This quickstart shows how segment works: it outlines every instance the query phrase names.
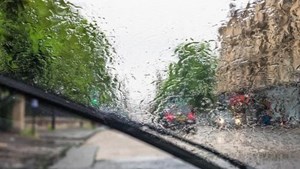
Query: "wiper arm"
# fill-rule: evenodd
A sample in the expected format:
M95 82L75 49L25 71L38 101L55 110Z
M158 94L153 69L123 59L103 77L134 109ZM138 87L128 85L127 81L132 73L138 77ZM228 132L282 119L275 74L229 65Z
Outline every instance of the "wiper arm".
M216 164L211 162L188 151L166 140L164 140L159 137L142 130L139 125L135 126L135 123L129 122L124 121L108 112L106 112L82 105L74 103L55 95L47 93L42 90L1 75L0 76L0 85L4 86L8 88L19 92L40 100L51 104L58 107L68 110L74 114L87 119L103 124L127 134L132 136L138 139L161 149L197 167L201 168L214 169L218 169L223 168Z

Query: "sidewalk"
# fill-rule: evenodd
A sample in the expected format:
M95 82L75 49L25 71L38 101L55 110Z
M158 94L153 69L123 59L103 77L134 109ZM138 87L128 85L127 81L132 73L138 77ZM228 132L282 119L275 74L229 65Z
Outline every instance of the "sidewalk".
M99 128L94 130L88 129L82 129L70 129L51 131L47 131L39 132L38 137L39 138L35 138L27 136L20 136L19 134L9 133L1 133L0 142L0 169L26 169L45 168L45 166L51 165L63 156L64 156L68 149L74 146L79 146L87 139L100 130Z
M77 147L73 147L69 150L65 156L56 163L54 165L50 166L50 169L86 169L90 168L93 164L94 163L95 155L97 151L98 147L97 146L93 146L84 145Z

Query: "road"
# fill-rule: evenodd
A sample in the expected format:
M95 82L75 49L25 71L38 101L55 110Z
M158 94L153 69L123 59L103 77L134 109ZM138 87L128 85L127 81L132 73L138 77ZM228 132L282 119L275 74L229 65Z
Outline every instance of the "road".
M217 150L222 153L239 160L256 168L265 169L300 169L300 128L284 128L271 126L265 127L246 128L225 130L220 130L207 126L200 126L196 135L189 135L187 138L196 142L210 147Z
M290 129L256 128L250 128L234 130L217 130L207 126L203 126L198 129L197 135L187 135L186 138L213 148L221 152L250 165L256 168L269 169L269 168L278 169L299 169L300 167L300 137L300 129ZM53 169L123 169L154 169L161 168L194 169L196 168L179 160L159 150L131 137L110 129L106 129L97 133L92 137L79 147L74 147L67 153L66 157L50 168ZM208 156L204 153L190 149L194 153L198 153L205 156L218 164L219 160L214 161L214 157ZM181 144L168 136L163 137L179 145Z
M165 168L188 169L196 169L189 164L185 163L162 151L158 149L129 136L123 134L114 130L108 129L107 130L101 131L97 133L86 141L84 144L79 147L74 147L70 150L68 152L64 158L49 168L54 169L150 169Z

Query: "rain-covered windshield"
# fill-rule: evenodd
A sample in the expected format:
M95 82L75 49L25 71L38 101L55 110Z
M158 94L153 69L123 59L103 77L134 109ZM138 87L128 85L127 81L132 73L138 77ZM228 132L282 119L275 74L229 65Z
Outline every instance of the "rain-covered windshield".
M298 0L187 0L53 0L0 0L0 75L34 87L48 94L52 94L84 107L92 108L97 113L107 113L121 122L130 124L152 135L154 140L158 138L173 144L220 167L233 168L237 164L257 168L300 168L300 79L300 57L299 26L300 5ZM120 133L111 134L111 129L99 128L98 124L74 116L70 110L61 110L50 104L0 86L0 133L7 134L0 142L0 161L4 163L0 168L13 168L8 159L1 156L1 152L8 152L7 144L16 137L22 140L24 135L46 129L82 127L87 130L96 129L99 137L88 140L86 144L100 147L101 137L114 137L126 140ZM106 166L111 169L118 162L106 164L112 160L115 154L103 160L101 148L97 149L99 156L94 157L94 168ZM139 153L139 149L130 148L126 150L122 147L138 147L140 143L128 144L118 148L132 155ZM148 168L156 160L146 158L140 168ZM121 158L123 166L136 168L140 166L129 165L128 159ZM103 155L118 145L109 141L110 149L103 149ZM42 138L48 138L48 132L40 132ZM162 162L167 165L174 164L173 159ZM88 148L79 152L95 153ZM149 150L149 154L156 155L156 151ZM60 168L60 163L51 168ZM182 159L193 164L191 160ZM11 132L17 134L12 137Z

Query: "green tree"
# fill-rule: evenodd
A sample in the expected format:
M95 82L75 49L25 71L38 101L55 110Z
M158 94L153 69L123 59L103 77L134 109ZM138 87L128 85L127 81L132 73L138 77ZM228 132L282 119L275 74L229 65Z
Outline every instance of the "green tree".
M165 101L170 97L175 96L180 98L184 100L189 104L196 108L204 108L203 103L207 102L207 100L212 101L214 97L213 96L215 81L216 57L211 50L208 42L189 42L191 43L182 44L177 47L175 51L175 55L177 56L178 60L176 63L172 63L169 65L167 77L158 88L154 101L154 105L153 110L157 112L163 109L166 103Z
M110 73L108 66L113 64L113 55L112 48L104 34L96 24L89 23L86 19L83 18L73 5L63 0L46 1L42 0L0 0L0 73L16 78L63 96L75 101L86 104L106 104L114 102L116 98L116 90L118 83L117 78ZM94 99L95 95L99 98ZM96 94L91 92L98 92Z

